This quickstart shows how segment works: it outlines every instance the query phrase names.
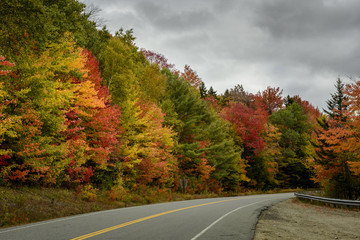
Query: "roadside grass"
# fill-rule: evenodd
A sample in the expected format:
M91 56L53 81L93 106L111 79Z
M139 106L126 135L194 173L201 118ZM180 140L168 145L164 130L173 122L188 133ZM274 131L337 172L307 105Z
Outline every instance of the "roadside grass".
M19 187L0 187L0 228L35 222L62 217L103 210L148 204L174 201L231 196L240 196L267 193L291 192L295 190L274 190L266 192L252 191L246 191L239 193L225 193L217 194L213 193L195 194L185 194L177 192L173 192L168 189L145 189L138 193L109 191L99 190L92 188L86 188L75 190L56 188L29 187L25 186Z
M115 208L124 206L124 204L120 202L110 201L105 198L101 197L96 201L88 201L84 200L74 191L63 189L46 188L24 187L18 188L0 187L0 227L5 227L57 218L67 216L95 211Z

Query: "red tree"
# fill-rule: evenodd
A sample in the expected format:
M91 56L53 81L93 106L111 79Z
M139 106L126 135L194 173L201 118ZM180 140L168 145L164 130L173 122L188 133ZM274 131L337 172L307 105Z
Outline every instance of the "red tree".
M236 132L242 139L245 150L244 155L248 157L253 154L253 153L257 155L263 150L264 146L264 141L261 136L265 128L267 120L267 115L266 111L261 108L255 110L241 103L234 103L224 108L222 114L223 118L227 120L232 123L234 128Z
M268 113L270 115L275 111L281 108L283 108L282 107L284 100L282 96L282 92L284 91L279 89L281 88L272 88L268 86L266 90L257 93L256 97L263 107Z
M142 51L147 60L152 64L154 63L159 65L161 69L166 68L170 70L174 70L175 65L173 64L168 63L168 59L163 55L159 53L154 52L149 50L142 49Z
M82 79L73 78L72 82L75 86L77 94L75 104L66 114L67 119L66 123L68 127L65 134L69 143L69 150L68 157L73 158L68 167L68 172L70 177L70 181L84 183L89 181L94 171L107 168L112 154L119 145L118 137L122 130L120 124L120 119L121 113L118 107L111 104L109 93L107 88L101 84L102 80L97 60L89 51L85 50L81 53L85 59L84 69L86 72ZM80 155L83 160L79 161Z
M11 67L15 66L15 64L5 60L5 57L0 55L0 66L4 66ZM6 76L11 73L11 70L5 69L0 69L0 76Z

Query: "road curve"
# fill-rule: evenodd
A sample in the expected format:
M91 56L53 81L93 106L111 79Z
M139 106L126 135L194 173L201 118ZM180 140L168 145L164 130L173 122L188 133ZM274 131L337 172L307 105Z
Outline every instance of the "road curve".
M133 207L110 210L79 215L9 228L0 229L0 240L20 240L24 239L49 240L56 240L61 239L72 240L127 239L125 240L154 239L169 239L173 240L180 239L194 240L209 239L252 239L256 222L261 209L280 201L293 197L293 193L287 193L283 194L277 194L257 195L238 197L204 199L174 202Z

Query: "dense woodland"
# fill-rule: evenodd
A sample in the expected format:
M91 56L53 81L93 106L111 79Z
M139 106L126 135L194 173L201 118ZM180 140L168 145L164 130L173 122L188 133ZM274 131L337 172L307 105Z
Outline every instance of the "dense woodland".
M92 17L93 11L85 9L85 5L75 0L3 0L0 9L0 185L29 185L74 188L83 187L105 189L122 196L130 192L152 189L158 191L180 191L180 179L189 179L188 193L239 191L250 189L301 188L324 187L332 196L353 199L360 198L360 81L353 80L349 85L338 79L325 109L321 112L299 96L283 96L280 87L269 87L256 93L248 93L240 83L220 94L206 84L190 66L186 65L183 70L178 70L161 54L144 49L136 45L132 30L120 30L112 35L105 27L99 28Z

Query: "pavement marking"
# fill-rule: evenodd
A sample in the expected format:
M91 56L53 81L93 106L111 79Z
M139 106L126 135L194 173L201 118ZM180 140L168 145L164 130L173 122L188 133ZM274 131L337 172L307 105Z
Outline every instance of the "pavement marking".
M267 200L260 201L243 206L242 206L231 211L222 216L212 223L198 234L192 238L190 239L192 240L196 240L217 223L223 219L227 216L240 209L253 205L255 205L255 204L267 201L269 201L269 199Z
M187 207L173 210L160 213L153 215L152 215L138 219L124 223L111 227L107 228L94 232L85 235L70 239L71 240L81 240L89 238L108 232L121 228L137 223L144 221L161 216L176 212L194 208L219 203L233 201L242 199L257 198L260 196L254 196L252 197L244 197L219 201L213 202L197 205ZM247 205L243 207L250 206L248 205ZM237 210L241 208L236 209ZM260 202L255 202L258 203Z
M85 217L93 215L101 214L107 212L113 212L119 210L123 208L119 208L115 209L112 209L94 212L80 214L72 216L62 217L58 219L53 219L47 220L37 223L31 223L21 226L8 227L11 228L3 231L0 230L0 234L16 231L34 227L55 223L59 222L66 221L73 219ZM136 208L143 207L146 205L141 205L143 206L136 206L130 208Z
M82 217L87 216L95 215L103 213L100 211L97 212L88 213L67 217L63 217L58 219L52 220L47 220L42 222L36 223L32 223L22 226L16 227L18 226L13 227L10 229L2 231L0 231L0 234L16 231L29 228L35 227L48 224L60 222ZM104 210L107 211L114 211L112 210Z

